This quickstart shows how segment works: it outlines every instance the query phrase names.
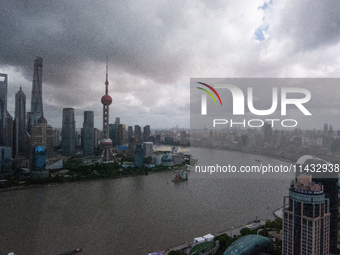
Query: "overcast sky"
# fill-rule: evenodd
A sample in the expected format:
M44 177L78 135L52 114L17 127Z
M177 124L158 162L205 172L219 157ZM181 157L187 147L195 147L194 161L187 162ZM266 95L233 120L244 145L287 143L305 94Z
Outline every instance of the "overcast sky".
M75 111L77 128L82 127L84 110L93 110L95 114L95 126L102 128L102 107L100 99L104 92L106 56L109 55L109 93L114 100L110 108L110 123L117 117L121 117L121 123L144 126L148 124L153 128L189 127L190 91L190 78L199 77L340 77L340 6L337 1L263 1L258 0L236 1L142 1L96 1L81 0L57 1L16 1L0 0L2 11L0 18L0 72L9 74L8 95L8 110L14 117L14 97L21 84L27 99L27 111L30 111L30 103L34 60L37 55L43 57L43 92L44 116L53 127L61 127L62 108L73 107ZM329 112L329 123L335 118L334 112ZM333 123L334 129L340 129L340 123Z

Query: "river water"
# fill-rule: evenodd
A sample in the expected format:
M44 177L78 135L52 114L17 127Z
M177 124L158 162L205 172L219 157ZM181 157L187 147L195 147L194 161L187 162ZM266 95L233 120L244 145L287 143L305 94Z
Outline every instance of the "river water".
M170 181L175 176L173 171L126 178L54 185L38 188L0 193L0 254L6 254L12 251L17 255L32 254L58 254L81 247L85 249L84 254L135 254L140 255L174 246L189 241L196 237L210 233L214 234L249 222L255 219L273 219L273 211L282 206L283 198L288 192L289 183L294 175L276 178L220 178L216 175L206 178L192 170L188 182L174 183ZM206 149L191 149L190 153L200 160L198 164L207 159L216 160L222 158L237 164L253 164L257 163L286 164L278 160L236 152L224 151L213 151Z

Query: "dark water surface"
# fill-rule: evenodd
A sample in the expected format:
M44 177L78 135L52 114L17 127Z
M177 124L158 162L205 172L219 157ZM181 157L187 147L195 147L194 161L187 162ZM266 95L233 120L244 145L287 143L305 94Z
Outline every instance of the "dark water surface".
M264 178L202 178L201 174L191 171L188 182L176 183L170 182L175 174L171 171L154 174L116 179L54 185L40 188L0 193L0 254L6 254L12 251L17 255L32 254L58 254L81 247L85 249L84 254L141 254L164 249L189 241L196 237L210 233L214 234L249 222L257 217L261 219L273 219L273 211L282 205L283 196L288 194L289 178L268 179ZM229 162L239 162L237 164L254 164L255 159L262 163L281 164L281 161L236 152L216 151L212 153L207 149L191 149L191 153L202 162L213 157L214 162L227 157Z

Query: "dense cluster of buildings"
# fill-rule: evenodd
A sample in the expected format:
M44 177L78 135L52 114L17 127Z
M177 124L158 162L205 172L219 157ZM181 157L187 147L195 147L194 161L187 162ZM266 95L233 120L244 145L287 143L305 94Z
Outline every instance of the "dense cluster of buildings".
M340 130L334 131L332 125L324 124L323 130L305 130L297 129L281 130L273 129L270 123L266 123L261 129L257 128L248 129L234 128L210 130L205 129L195 132L191 131L191 146L206 147L218 149L224 149L241 151L249 153L266 155L279 158L284 158L295 162L301 155L317 155L329 161L334 160L340 160Z
M81 130L76 130L75 113L74 108L62 108L62 129L53 129L44 116L42 96L42 58L37 57L34 62L31 103L30 113L26 111L26 95L22 90L21 85L15 96L15 114L14 119L7 110L7 96L8 78L7 74L0 74L0 179L12 178L14 166L20 168L24 167L28 168L32 178L41 178L48 177L49 173L46 167L47 161L78 155L87 158L94 158L97 150L101 161L109 161L120 154L133 161L133 166L142 167L145 158L150 158L150 164L170 166L183 163L184 155L176 151L174 146L172 153L154 153L153 143L163 143L171 145L189 145L212 148L237 150L253 153L259 153L272 156L297 160L297 166L303 169L310 164L331 165L327 162L311 156L299 156L307 154L319 155L324 158L340 161L340 131L335 132L331 125L325 124L323 130L304 130L296 129L291 131L273 130L270 124L266 124L260 129L246 129L203 130L191 133L177 128L170 130L156 130L151 132L149 124L142 128L138 125L127 127L120 122L120 118L116 118L114 124L109 124L109 107L113 100L108 93L108 66L106 71L105 94L101 99L103 106L103 130L94 127L94 111L84 111L84 120ZM336 254L337 250L338 200L338 172L331 172L321 175L317 173L307 174L298 172L289 189L289 196L284 198L282 241L282 254L318 254L323 255ZM54 148L60 148L59 153Z
M323 255L338 254L337 246L338 234L338 199L339 187L338 180L339 171L332 171L333 167L340 163L340 131L334 131L332 125L324 124L323 130L273 130L270 124L266 124L260 129L243 129L237 128L211 131L206 129L191 133L191 145L210 148L234 150L257 154L262 154L279 158L284 158L296 162L296 168L303 171L296 171L296 176L289 189L289 196L284 197L282 241L282 254L286 255L295 254L318 254ZM320 174L315 171L307 171L312 166L324 166ZM321 159L309 155L318 155Z
M53 140L53 133L52 128L44 117L43 111L42 92L42 58L37 57L34 62L34 68L32 88L31 107L31 111L26 113L26 97L21 87L15 96L15 113L14 120L7 110L7 97L8 79L7 74L0 74L3 79L0 83L0 114L1 118L0 133L0 142L1 150L5 152L1 156L0 167L0 178L7 178L13 175L12 167L13 163L12 158L18 161L22 160L26 167L36 167L31 170L35 173L37 168L42 172L42 176L46 176L45 168L40 166L45 161L39 158L46 159L46 155L52 155L54 151ZM34 176L39 177L40 173L32 174ZM5 164L1 162L10 162L10 164Z
M94 127L94 111L84 111L84 121L81 129L76 129L75 112L74 108L63 108L61 128L52 128L44 116L43 106L42 85L43 61L41 57L37 57L34 62L31 102L31 109L27 113L26 106L26 96L21 87L15 96L15 114L14 119L7 110L7 104L8 74L0 74L0 179L12 178L14 168L27 168L33 177L45 177L49 175L45 165L68 157L77 156L92 158L96 156L102 161L110 161L119 153L132 160L137 156L136 164L139 166L143 165L143 158L152 157L153 151L153 143L166 143L170 145L189 145L189 133L183 130L176 129L172 130L162 130L152 133L149 125L142 127L138 125L128 127L120 122L120 117L116 118L114 124L109 123L109 107L112 102L108 88L108 64L106 68L105 95L100 99L103 106L103 130ZM140 154L142 159L138 158Z

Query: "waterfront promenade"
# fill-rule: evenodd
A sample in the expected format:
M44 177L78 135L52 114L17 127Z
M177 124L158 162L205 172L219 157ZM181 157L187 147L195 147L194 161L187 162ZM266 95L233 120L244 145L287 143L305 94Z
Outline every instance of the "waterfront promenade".
M170 253L170 251L174 251L179 250L184 252L187 253L190 251L194 244L193 241L194 237L193 236L192 240L182 244L163 250L158 252L166 255ZM216 233L214 236L218 236L225 233L229 236L231 237L240 235L240 230L246 227L246 225L241 225L243 226L238 226L228 230ZM278 218L282 219L283 211L283 207L276 209L273 213L273 215L277 218ZM265 225L265 221L267 220L260 220L260 226L261 226Z
M194 244L193 241L194 237L191 238L193 239L187 242L164 250L158 251L158 252L163 254L166 255L173 251L179 250L184 252L187 253L190 251ZM244 225L234 227L231 229L216 233L210 233L214 235L214 236L218 236L225 233L229 236L239 236L240 234L240 230L246 227L246 225L254 222L251 222ZM265 225L265 221L267 220L260 220L260 226L261 226ZM200 236L202 236L207 234L209 233L205 233Z

